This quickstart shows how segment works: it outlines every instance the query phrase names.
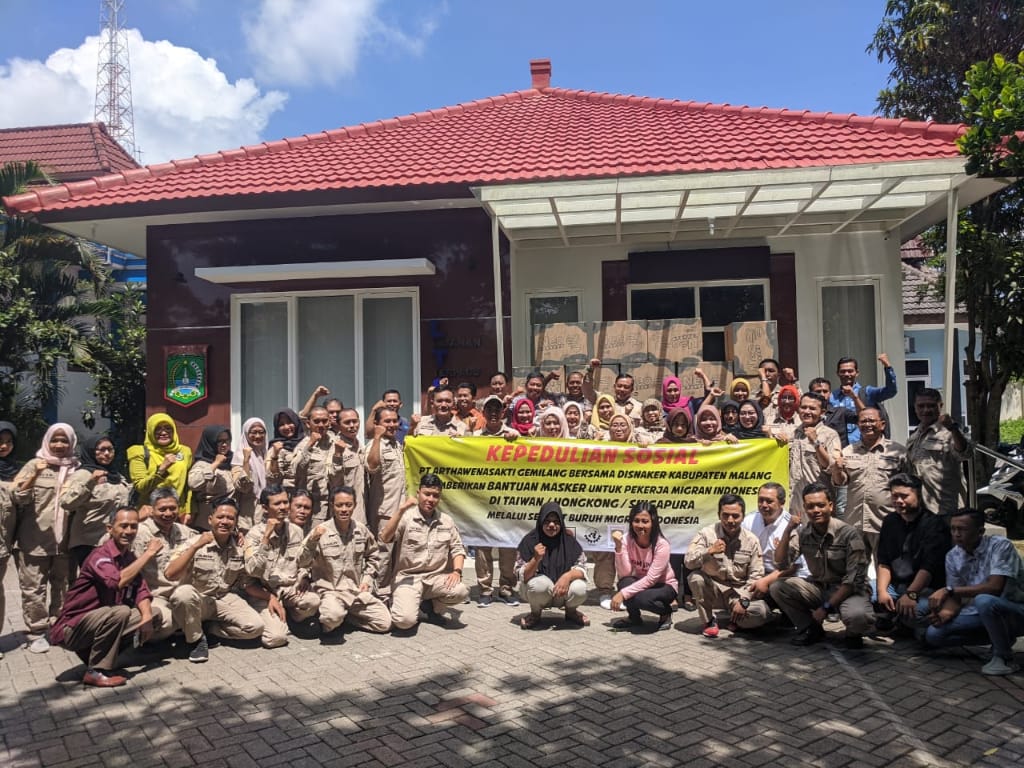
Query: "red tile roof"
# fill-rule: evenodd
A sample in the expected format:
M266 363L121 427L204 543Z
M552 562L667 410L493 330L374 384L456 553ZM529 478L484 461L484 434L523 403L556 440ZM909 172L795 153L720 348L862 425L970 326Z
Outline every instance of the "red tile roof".
M495 183L717 171L772 169L888 162L957 157L955 140L964 127L862 116L711 104L540 87L421 113L129 170L95 179L33 191L4 201L8 207L21 212L78 209L138 203L282 193L449 184Z
M0 163L35 161L57 182L71 182L139 167L137 163L108 133L101 122L0 129Z

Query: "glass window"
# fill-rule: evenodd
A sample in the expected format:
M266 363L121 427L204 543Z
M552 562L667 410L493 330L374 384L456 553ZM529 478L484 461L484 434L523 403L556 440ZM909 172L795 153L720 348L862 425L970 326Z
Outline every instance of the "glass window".
M858 381L863 385L877 385L876 301L874 284L840 284L821 286L823 371L835 371L838 360L847 356L855 358L858 362L860 374Z
M694 287L668 287L667 288L637 289L631 291L631 319L664 319L693 318L697 316Z
M749 285L702 286L699 290L700 302L700 315L704 326L721 327L736 322L756 321L765 320L764 285ZM715 357L706 359L718 360L722 358Z
M535 326L559 323L574 323L579 322L579 296L575 294L536 294L528 296L529 318L529 329L528 338L530 350L530 361L535 360L536 356L535 338Z
M355 391L354 314L354 297L350 295L304 297L297 299L298 385L298 402L302 403L317 386L323 384L347 406L354 405L357 395Z
M241 332L240 336L241 370L237 373L241 382L241 413L245 419L256 415L263 419L269 426L275 412L290 403L288 369L288 305L285 301L243 303L240 308Z
M725 361L725 335L724 331L704 331L702 335L703 339L702 354L703 359L709 361Z
M413 368L415 363L412 334L413 302L411 297L385 297L381 298L365 298L362 303L363 347L363 399L366 408L370 408L386 389L399 389L404 403L414 403L417 399L415 389ZM372 414L364 413L365 418L370 418Z

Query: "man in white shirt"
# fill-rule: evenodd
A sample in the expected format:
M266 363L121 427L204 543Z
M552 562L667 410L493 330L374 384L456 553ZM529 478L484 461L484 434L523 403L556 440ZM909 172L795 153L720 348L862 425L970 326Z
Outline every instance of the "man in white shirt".
M784 533L791 514L785 509L786 490L780 483L767 482L758 489L757 511L743 520L742 526L752 532L759 540L763 554L765 575L754 583L753 590L757 598L765 600L773 610L782 610L773 601L769 592L771 584L781 578L795 575L802 578L809 574L802 557L786 569L780 571L775 565L774 550ZM781 612L782 620L786 620L786 614Z

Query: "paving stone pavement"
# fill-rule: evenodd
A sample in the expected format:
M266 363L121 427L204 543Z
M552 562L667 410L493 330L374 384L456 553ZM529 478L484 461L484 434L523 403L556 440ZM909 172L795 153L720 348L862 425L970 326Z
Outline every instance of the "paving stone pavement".
M542 629L524 632L515 624L524 607L459 605L448 628L426 625L407 638L349 632L338 646L296 639L280 650L216 646L207 665L134 652L121 656L133 678L123 689L99 690L82 687L79 659L58 647L40 656L24 651L19 599L12 566L4 582L8 611L0 648L0 766L251 767L292 766L429 767L759 765L868 766L1024 765L1024 674L989 679L979 673L981 662L970 654L925 655L908 643L849 651L831 643L800 650L791 646L784 630L753 637L725 633L715 642L699 637L696 614L677 611L673 631L635 634L608 630L612 614L592 605L585 609L593 626L567 629L552 612Z

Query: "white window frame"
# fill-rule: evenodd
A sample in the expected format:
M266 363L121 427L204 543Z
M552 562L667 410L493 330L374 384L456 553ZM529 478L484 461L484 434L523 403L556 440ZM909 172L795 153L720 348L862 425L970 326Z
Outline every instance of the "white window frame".
M549 289L533 289L522 292L523 297L525 336L530 365L532 366L536 352L533 348L534 331L531 316L531 299L536 298L548 298L575 297L577 301L577 322L581 322L585 316L583 304L584 300L584 290L577 288L551 288Z
M240 410L241 396L241 308L243 304L273 302L287 304L288 406L297 411L304 405L310 392L298 392L298 322L297 315L298 299L309 297L330 297L353 296L354 349L355 369L353 373L355 390L352 403L346 403L346 407L352 407L359 411L361 422L365 423L365 410L377 400L379 393L375 394L368 403L365 399L363 372L363 346L362 299L410 298L412 302L411 335L413 351L413 392L405 395L412 406L414 412L418 412L421 387L420 338L419 326L420 320L419 287L389 288L385 287L344 290L295 291L232 294L230 311L231 363L231 427L233 434L240 434L242 422Z
M884 337L884 316L880 302L881 292L880 288L882 275L871 274L837 277L820 277L816 279L816 299L817 317L815 331L817 345L818 371L830 371L829 365L825 361L823 322L824 318L823 299L823 288L828 287L843 287L872 286L874 295L875 327L875 346L876 354L883 349L882 341Z
M687 282L668 282L627 284L627 318L633 319L632 295L634 290L652 290L682 288L694 288L694 309L696 318L701 320L700 288L729 287L760 286L763 290L765 314L763 320L771 320L771 307L770 278L753 278L752 279L722 280ZM714 326L704 325L702 319L702 332L715 332L724 333L726 326Z

